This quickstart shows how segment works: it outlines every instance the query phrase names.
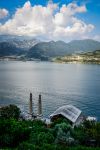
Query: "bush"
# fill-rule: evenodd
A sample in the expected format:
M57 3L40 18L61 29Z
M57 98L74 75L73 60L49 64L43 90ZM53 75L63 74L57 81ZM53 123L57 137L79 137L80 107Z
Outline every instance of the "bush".
M20 110L17 106L13 105L8 105L10 106L1 107L0 110L0 118L5 119L12 119L10 118L18 119L20 115Z
M0 148L5 147L16 147L19 143L28 139L29 139L30 131L30 129L26 127L24 127L24 125L20 122L13 119L8 120L6 119L7 120L0 119Z
M100 148L90 148L90 146L93 147L100 147L100 122L94 122L86 121L81 125L77 127L72 128L72 126L63 118L57 120L52 124L51 128L47 128L45 124L41 121L40 120L28 121L24 120L22 121L18 121L19 115L20 115L20 111L18 107L13 105L9 105L0 109L0 147L1 149L5 148L10 150L14 148L17 150L63 150L61 149L68 150L99 150ZM83 147L83 146L87 146L88 147ZM78 145L83 145L81 146Z
M78 140L81 145L90 146L96 146L94 147L100 146L100 123L98 122L90 121L86 121L83 123L84 124L78 127L75 127L72 134L73 134L73 137Z
M37 150L38 149L39 150L39 147L29 143L25 142L24 142L20 144L19 145L17 149L18 150Z

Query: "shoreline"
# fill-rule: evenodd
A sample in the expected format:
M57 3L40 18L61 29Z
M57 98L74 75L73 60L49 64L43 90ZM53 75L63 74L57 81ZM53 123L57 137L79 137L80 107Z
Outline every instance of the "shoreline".
M88 62L76 61L52 61L54 62L62 64L93 64L100 65L100 62L92 62L86 61Z
M57 60L53 60L49 61L51 60L48 61L36 59L32 60L31 59L27 60L26 58L26 60L22 59L18 60L20 59L13 59L5 58L7 59L3 58L0 58L0 61L17 61L26 62L30 61L35 62L50 62L62 64L93 64L100 65L100 62L92 61L63 61Z

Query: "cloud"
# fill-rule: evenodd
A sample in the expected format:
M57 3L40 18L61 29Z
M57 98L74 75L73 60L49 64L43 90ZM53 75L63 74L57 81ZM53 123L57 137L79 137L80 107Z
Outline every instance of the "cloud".
M60 8L58 4L54 4L53 2L47 4L47 6L38 5L32 6L29 0L24 5L23 7L17 9L15 13L12 17L12 18L5 22L5 24L1 24L0 27L0 33L2 34L6 33L7 34L22 35L26 35L43 38L47 40L64 40L66 41L71 40L77 38L82 38L87 34L91 32L94 28L95 27L91 24L87 24L83 21L77 18L76 15L78 13L85 13L87 10L85 5L79 6L75 3L71 3L67 5L62 5Z
M3 8L4 9L0 9L0 19L1 19L7 16L9 12L7 11L9 10L7 10Z

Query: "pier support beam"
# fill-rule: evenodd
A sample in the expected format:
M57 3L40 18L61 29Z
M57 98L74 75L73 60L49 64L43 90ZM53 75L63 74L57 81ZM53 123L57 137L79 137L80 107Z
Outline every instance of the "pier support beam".
M41 94L39 94L38 105L38 115L41 116L42 116L42 103L41 98Z
M32 117L33 110L32 99L32 93L30 93L29 106L29 113Z

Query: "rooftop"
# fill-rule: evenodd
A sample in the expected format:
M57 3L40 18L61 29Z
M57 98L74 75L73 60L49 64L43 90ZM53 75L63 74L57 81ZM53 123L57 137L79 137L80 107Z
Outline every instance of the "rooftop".
M75 123L78 118L80 115L82 111L75 107L75 106L70 105L67 105L63 106L59 108L53 113L50 115L50 119L51 118L57 115L61 115L68 119L72 122Z

